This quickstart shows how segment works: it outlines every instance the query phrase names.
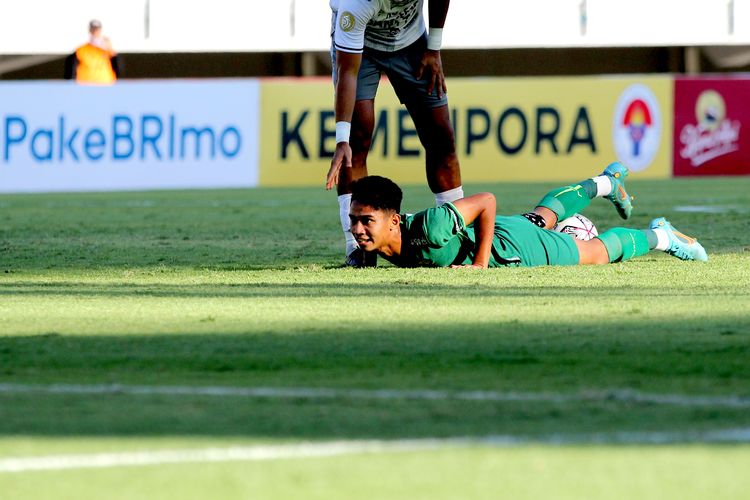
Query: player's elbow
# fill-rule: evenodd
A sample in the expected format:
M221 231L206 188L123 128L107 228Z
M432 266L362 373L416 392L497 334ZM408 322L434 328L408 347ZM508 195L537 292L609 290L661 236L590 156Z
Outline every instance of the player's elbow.
M336 62L337 72L340 76L344 75L357 77L361 61L361 54L355 54L337 51Z
M485 216L491 219L494 219L496 212L496 198L494 194L487 192L481 194L482 196L480 205L481 209Z
M490 206L494 208L496 205L496 198L494 194L489 192L482 192L477 195L479 198L480 203L484 206Z
M483 210L487 208L492 208L494 211L496 204L496 199L493 193L485 192L481 192L468 196L463 199L467 203L472 206L476 209Z

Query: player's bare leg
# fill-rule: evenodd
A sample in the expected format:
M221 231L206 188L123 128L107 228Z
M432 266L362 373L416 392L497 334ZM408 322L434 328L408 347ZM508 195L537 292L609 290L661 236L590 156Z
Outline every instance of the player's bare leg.
M605 264L609 263L609 255L603 242L597 238L593 238L593 239L586 241L575 239L574 240L579 252L579 264Z
M533 213L541 216L544 224L543 229L552 229L556 224L558 220L558 216L555 212L548 208L540 206L538 206L534 209Z
M374 100L360 100L355 102L354 112L352 118L351 131L349 140L352 151L352 168L341 168L337 190L338 195L350 194L349 186L353 182L367 175L367 158L371 143L374 126Z
M371 143L374 126L374 100L356 100L353 114L350 137L350 146L352 150L352 168L341 168L337 187L338 199L340 211L340 220L346 243L346 264L357 267L368 265L359 251L356 242L350 231L350 222L349 217L351 198L350 184L367 175L367 158Z
M435 108L427 108L412 106L407 106L415 124L420 141L425 149L426 155L426 172L428 185L435 196L437 205L458 199L463 198L459 160L456 153L454 133L448 110L448 105Z

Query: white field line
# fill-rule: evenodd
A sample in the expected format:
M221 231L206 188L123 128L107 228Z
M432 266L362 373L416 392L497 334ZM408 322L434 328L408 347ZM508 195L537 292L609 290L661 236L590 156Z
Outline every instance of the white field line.
M650 394L627 389L616 389L573 393L477 391L362 389L332 388L310 388L206 386L163 386L112 384L24 384L6 383L0 385L0 393L11 394L36 393L53 394L105 394L238 397L280 399L354 399L383 400L446 400L500 402L526 401L531 402L604 402L633 403L696 407L715 407L750 408L750 397L730 395L724 396L663 394Z
M497 435L474 438L433 438L384 441L380 440L360 441L331 441L327 442L218 448L172 450L147 450L131 452L13 457L0 459L0 473L18 473L40 471L163 465L168 464L232 462L332 457L347 455L411 452L477 447L509 447L527 445L628 444L718 443L750 443L750 428L699 432L623 432L588 434L561 434L532 438Z
M70 455L57 455L0 459L0 473L89 468L105 468L127 466L143 466L168 464L243 461L263 461L280 459L326 457L365 453L412 451L436 448L449 445L438 440L404 440L391 442L377 441L340 441L283 445L264 445L241 447L172 450L151 450L131 452Z

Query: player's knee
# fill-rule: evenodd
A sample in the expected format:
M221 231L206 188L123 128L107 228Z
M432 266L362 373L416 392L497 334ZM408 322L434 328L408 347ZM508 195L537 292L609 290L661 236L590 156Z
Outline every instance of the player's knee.
M449 158L457 159L456 147L454 137L452 130L445 131L441 131L440 133L432 134L425 145L425 149L429 151L433 154L444 159Z
M364 130L353 130L350 139L350 145L353 150L366 152L370 149L372 141L372 132L368 133Z
M424 144L425 149L428 154L443 159L457 159L457 155L455 143L452 134L448 135L442 135L430 136L428 140Z
M579 252L579 264L592 264L596 265L609 263L609 256L603 243L599 239L596 238L586 241L574 239Z

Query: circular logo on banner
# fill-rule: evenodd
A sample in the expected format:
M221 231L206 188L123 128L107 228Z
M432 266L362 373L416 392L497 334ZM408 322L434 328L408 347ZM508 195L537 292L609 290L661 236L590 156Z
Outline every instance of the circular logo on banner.
M724 100L720 94L713 90L706 90L700 94L696 102L695 110L696 120L700 127L704 130L708 130L712 131L718 128L726 116L726 106Z
M356 20L354 16L351 12L346 11L341 14L339 22L340 27L344 32L348 32L352 30L355 26Z
M659 149L661 137L662 123L658 101L649 87L641 84L635 84L628 87L619 97L615 109L613 125L613 139L616 155L631 171L641 171L647 168L653 161Z

